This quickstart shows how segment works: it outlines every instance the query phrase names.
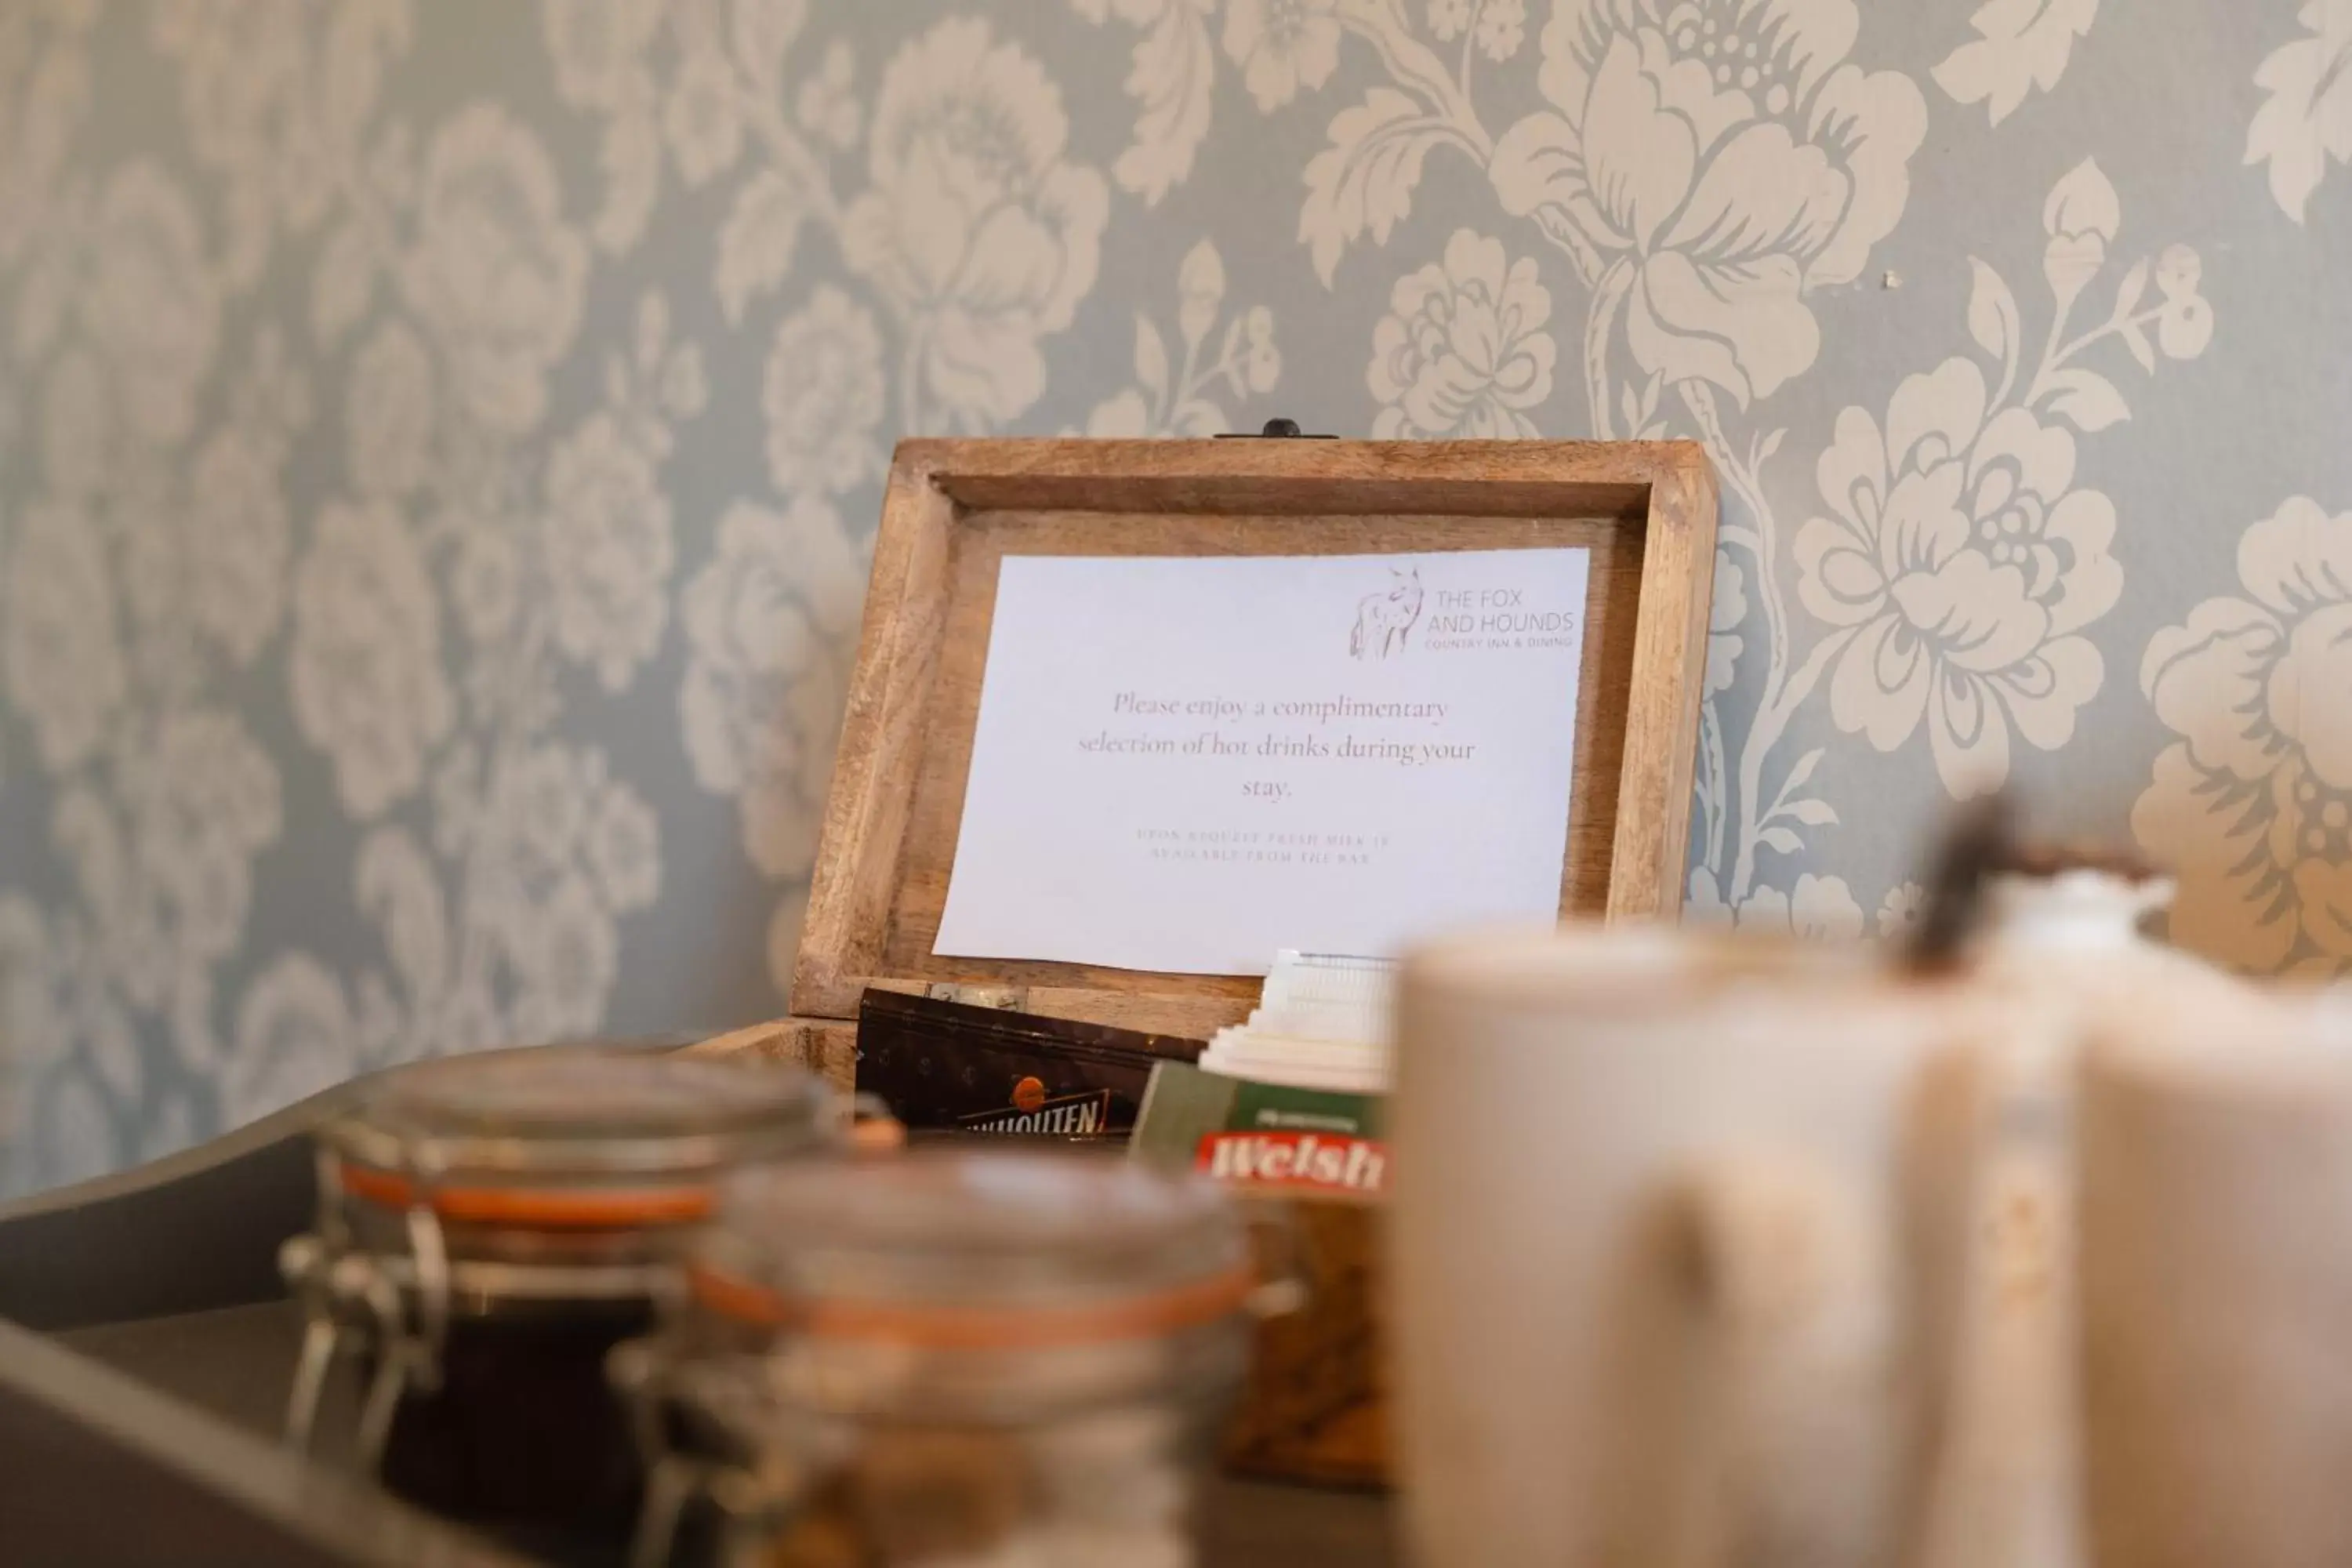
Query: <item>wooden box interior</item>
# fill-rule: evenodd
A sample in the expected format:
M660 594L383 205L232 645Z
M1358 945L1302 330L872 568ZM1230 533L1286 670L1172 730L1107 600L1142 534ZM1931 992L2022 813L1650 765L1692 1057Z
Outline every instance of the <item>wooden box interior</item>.
M955 857L1001 560L1008 555L1135 556L1361 554L1567 546L1592 551L1569 830L1559 902L1562 913L1625 915L1673 909L1679 900L1693 735L1713 555L1714 486L1702 453L1690 444L955 441L904 442L892 471L857 660L791 995L793 1013L808 1019L851 1019L866 986L879 984L1168 1032L1200 1033L1244 1016L1259 991L1256 978L1140 972L1055 963L941 957L932 952Z

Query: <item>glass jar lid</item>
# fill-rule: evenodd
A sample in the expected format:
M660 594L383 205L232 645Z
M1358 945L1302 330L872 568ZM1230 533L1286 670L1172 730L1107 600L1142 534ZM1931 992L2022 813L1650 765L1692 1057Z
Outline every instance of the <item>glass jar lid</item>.
M716 1223L698 1240L688 1274L701 1308L724 1318L814 1337L882 1341L950 1350L1029 1349L1171 1333L1227 1317L1242 1307L1255 1285L1246 1226L1231 1200L1203 1179L1162 1174L1113 1155L934 1150L835 1165L740 1171L725 1181Z
M627 1223L699 1218L711 1210L715 1175L726 1165L815 1148L836 1131L835 1098L812 1073L789 1064L730 1058L699 1058L646 1047L606 1044L553 1047L446 1058L391 1073L348 1113L320 1130L323 1145L340 1156L344 1187L362 1197L406 1207L424 1183L445 1218L565 1223ZM578 1188L567 1200L550 1189Z

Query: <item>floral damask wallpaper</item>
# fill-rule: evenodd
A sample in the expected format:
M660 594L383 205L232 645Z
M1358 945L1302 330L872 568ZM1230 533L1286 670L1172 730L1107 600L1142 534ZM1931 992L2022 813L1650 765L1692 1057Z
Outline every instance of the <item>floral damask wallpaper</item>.
M1704 439L1727 481L1688 897L1695 917L1827 933L1892 933L1915 917L1914 835L1947 802L2012 780L2053 828L2129 837L2181 868L2179 936L2252 968L2335 970L2352 957L2352 1L2003 0L1929 7L1828 0L19 0L0 8L0 1027L16 1189L158 1155L374 1065L499 1041L739 1023L781 1008L890 443L902 432L1202 434L1290 414L1312 427L1376 437L1669 436Z

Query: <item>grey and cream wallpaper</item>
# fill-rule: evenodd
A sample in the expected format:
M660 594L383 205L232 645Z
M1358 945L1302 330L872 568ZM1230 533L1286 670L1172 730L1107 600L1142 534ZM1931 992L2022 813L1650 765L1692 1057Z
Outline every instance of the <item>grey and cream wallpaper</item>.
M902 432L1194 434L1294 416L1312 428L1377 437L1697 437L1727 484L1689 897L1696 916L1821 932L1888 932L1913 917L1912 838L1947 801L2014 780L2053 827L2129 837L2181 868L2181 938L2259 970L2336 969L2352 949L2352 0L2000 0L1932 5L1816 0L14 0L0 8L0 1041L20 1189L153 1157L376 1064L502 1041L743 1022L781 1009L889 444Z

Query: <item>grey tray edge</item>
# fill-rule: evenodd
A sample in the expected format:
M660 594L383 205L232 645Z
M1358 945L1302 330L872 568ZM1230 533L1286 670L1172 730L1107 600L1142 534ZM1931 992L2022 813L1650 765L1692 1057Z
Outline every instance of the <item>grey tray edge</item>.
M0 1402L69 1423L103 1445L126 1468L163 1472L315 1549L321 1562L412 1565L415 1568L527 1568L527 1563L457 1529L436 1521L358 1482L249 1434L16 1324L0 1321ZM107 1488L107 1501L135 1508L138 1502Z

